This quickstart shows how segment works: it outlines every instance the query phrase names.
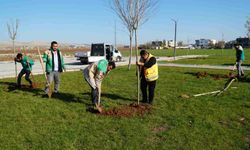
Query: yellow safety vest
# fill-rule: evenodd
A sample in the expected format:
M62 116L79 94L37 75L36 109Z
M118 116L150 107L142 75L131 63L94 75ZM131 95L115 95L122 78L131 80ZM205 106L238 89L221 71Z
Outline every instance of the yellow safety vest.
M157 61L154 65L149 68L144 67L144 74L147 82L148 81L154 81L158 79L158 66ZM146 64L150 59L152 57L154 56L151 54L149 54L149 56L145 62Z

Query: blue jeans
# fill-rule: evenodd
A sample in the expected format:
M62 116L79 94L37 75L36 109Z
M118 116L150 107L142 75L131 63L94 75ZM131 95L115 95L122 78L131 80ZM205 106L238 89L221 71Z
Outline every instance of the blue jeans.
M18 74L17 85L17 86L21 86L21 79L24 74L25 74L25 78L30 84L31 86L32 84L32 82L29 77L30 77L31 71L29 70L22 69L20 73Z

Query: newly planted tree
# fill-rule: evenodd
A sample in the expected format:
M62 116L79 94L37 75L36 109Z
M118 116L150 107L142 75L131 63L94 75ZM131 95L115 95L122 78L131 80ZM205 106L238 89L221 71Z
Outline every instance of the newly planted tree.
M151 12L156 5L157 0L112 0L112 8L121 20L128 30L129 31L130 45L130 55L128 68L130 69L131 65L132 51L132 45L133 33L135 36L135 42L136 58L136 62L138 62L138 30L140 26L148 20ZM138 103L139 105L140 95L140 74L139 67L137 67L137 81L138 79L137 85Z
M131 66L132 52L132 47L133 31L133 27L134 9L134 5L133 1L135 0L111 0L111 7L116 14L120 19L128 31L129 32L130 48L130 52L128 68L130 71Z
M16 38L19 25L19 22L17 18L15 22L12 21L11 23L7 23L7 27L9 35L9 37L12 41L13 53L15 58L16 53L15 46L15 42ZM17 65L15 61L15 75L17 79Z
M149 20L150 14L156 6L157 0L132 0L134 8L133 22L133 28L135 35L135 42L136 58L136 62L138 62L138 54L139 56L138 47L138 31L139 27L147 21ZM140 91L139 93L140 87L140 70L138 66L137 68L137 95L138 93L137 97L138 103L139 105L140 95Z

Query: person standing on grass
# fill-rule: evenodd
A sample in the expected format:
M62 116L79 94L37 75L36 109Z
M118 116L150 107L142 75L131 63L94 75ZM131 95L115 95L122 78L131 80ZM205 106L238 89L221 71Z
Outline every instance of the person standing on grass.
M101 85L102 81L111 70L115 69L116 66L114 62L109 62L105 59L103 59L95 63L90 64L90 65L83 70L84 79L85 79L91 88L92 101L93 105L97 108L99 112L102 112L102 110L100 106L101 88Z
M155 57L147 51L145 50L141 50L140 53L140 57L141 55L140 61L136 63L140 68L141 85L142 99L143 97L142 102L151 104L153 103L154 95L154 91L156 86L156 82L158 78L158 65ZM148 87L149 96L147 96L147 89Z
M64 70L65 72L64 61L63 56L59 48L58 49L58 44L56 41L52 41L54 42L51 42L51 46L49 50L46 50L44 54L43 55L43 60L45 64L46 68L46 73L48 80L49 84L46 84L45 91L46 94L48 94L50 86L50 85L54 80L54 93L59 93L60 75Z
M236 52L236 61L237 73L238 71L237 77L241 77L244 76L244 72L241 66L245 58L244 53L244 49L243 49L241 44L236 44L234 45Z
M17 62L21 63L22 67L23 67L19 74L18 73L17 86L19 88L21 88L21 79L24 74L25 74L25 78L27 82L28 81L30 85L31 88L33 88L32 80L31 82L30 76L32 69L32 65L34 65L34 61L27 56L23 56L23 54L19 53L18 53L14 60L16 62Z

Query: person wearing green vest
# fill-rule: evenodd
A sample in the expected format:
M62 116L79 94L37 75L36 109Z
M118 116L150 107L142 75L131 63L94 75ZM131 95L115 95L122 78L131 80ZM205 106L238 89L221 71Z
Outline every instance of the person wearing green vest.
M141 55L140 61L136 63L140 68L141 85L142 97L142 102L151 104L153 103L155 87L156 87L156 81L158 78L158 65L155 57L147 51L145 50L141 50L140 53L140 57ZM147 96L147 86L148 88L149 96Z
M46 84L45 91L46 95L47 93L48 95L49 89L50 84L54 81L54 93L58 94L59 93L60 75L63 71L66 71L64 64L64 61L63 56L59 48L58 47L58 43L55 41L53 41L52 40L50 49L45 51L42 57L46 67L46 73L48 81L48 84Z
M234 44L234 47L236 51L236 61L237 73L238 71L237 77L239 78L243 76L244 76L244 72L242 68L242 66L241 66L244 61L245 57L244 53L244 49L243 49L241 44Z
M22 56L24 55L20 53L19 52L15 58L15 62L17 62L21 63L22 67L23 67L19 74L18 73L17 83L17 87L20 88L21 88L21 79L24 74L25 74L25 78L29 83L31 88L33 88L32 82L30 78L30 76L32 69L32 65L34 65L34 61L27 56Z
M91 88L92 102L96 108L97 108L100 113L102 110L100 106L101 87L102 80L104 79L104 78L113 68L114 70L116 66L114 62L109 62L105 59L103 59L99 61L91 64L83 70L84 79L85 79Z

